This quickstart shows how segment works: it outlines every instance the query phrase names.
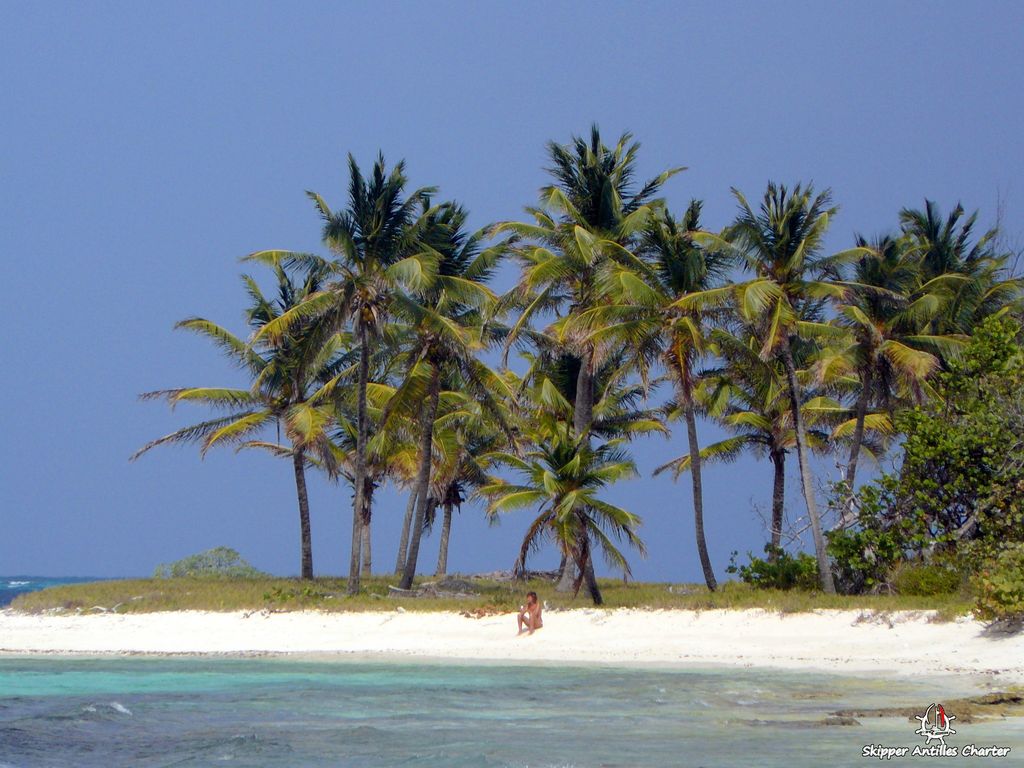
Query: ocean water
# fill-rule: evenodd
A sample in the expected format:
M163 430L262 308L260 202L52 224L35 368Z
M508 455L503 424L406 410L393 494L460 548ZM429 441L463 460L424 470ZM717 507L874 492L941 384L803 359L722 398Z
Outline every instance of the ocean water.
M359 767L424 766L538 768L783 766L787 768L871 765L878 759L861 756L865 744L923 746L916 724L900 718L863 719L860 727L819 726L817 722L835 708L927 704L974 690L971 681L886 679L752 670L679 670L553 665L482 665L277 659L139 658L89 659L0 657L0 763L4 768L225 766L280 767L322 766ZM999 765L1020 765L1024 746L1024 723L1013 721L959 726L946 743L1011 746L1009 758L970 759L908 758L896 762Z
M98 579L87 577L49 577L27 576L2 576L0 580L0 608L10 604L13 599L21 594L63 584L94 581Z

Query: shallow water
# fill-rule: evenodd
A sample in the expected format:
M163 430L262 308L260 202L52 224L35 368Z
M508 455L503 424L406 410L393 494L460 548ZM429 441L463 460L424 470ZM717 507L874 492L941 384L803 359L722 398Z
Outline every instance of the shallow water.
M864 744L911 745L924 741L912 732L918 725L894 718L865 720L861 727L820 727L812 724L836 708L928 703L965 692L965 681L885 680L748 670L675 671L602 667L519 666L258 659L124 659L0 658L0 766L30 767L199 766L507 766L511 768L546 766L835 766L864 764ZM987 760L985 764L1013 764L1024 750L1024 723L964 725L946 743L993 743L1012 747L1011 759Z

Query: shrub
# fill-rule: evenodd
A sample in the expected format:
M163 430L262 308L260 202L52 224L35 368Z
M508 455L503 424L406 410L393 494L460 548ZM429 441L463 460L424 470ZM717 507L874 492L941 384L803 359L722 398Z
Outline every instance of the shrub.
M759 589L772 589L789 590L794 588L812 590L818 587L817 561L813 556L802 552L792 556L781 549L768 544L764 549L768 559L757 558L748 552L749 564L737 566L735 562L735 551L727 572L738 574L742 581Z
M832 559L837 590L844 594L857 594L883 591L889 584L889 577L895 567L910 557L917 557L930 545L936 541L928 530L927 518L917 509L902 509L899 502L900 480L895 475L883 474L874 482L860 487L856 494L857 521L854 527L826 532L828 553ZM840 483L832 488L831 506L839 508L847 497L847 485Z
M952 594L958 591L961 585L962 579L960 572L952 568L940 564L928 563L904 563L896 567L891 577L890 582L896 592L901 595L928 596Z
M155 569L154 578L204 577L220 578L262 578L270 576L256 569L243 559L237 551L226 547L217 547L182 559L170 564L161 564Z
M1012 621L1024 619L1024 544L1016 543L1007 547L996 556L984 563L974 581L977 597L974 612L975 616L984 621Z

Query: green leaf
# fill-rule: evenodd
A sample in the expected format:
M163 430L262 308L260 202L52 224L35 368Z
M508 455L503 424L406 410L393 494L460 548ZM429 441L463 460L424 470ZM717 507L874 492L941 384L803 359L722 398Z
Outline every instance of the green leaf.
M208 436L203 443L200 453L204 456L209 449L221 442L236 442L240 441L253 432L259 429L269 421L273 419L273 415L268 411L258 411L244 416L220 428Z

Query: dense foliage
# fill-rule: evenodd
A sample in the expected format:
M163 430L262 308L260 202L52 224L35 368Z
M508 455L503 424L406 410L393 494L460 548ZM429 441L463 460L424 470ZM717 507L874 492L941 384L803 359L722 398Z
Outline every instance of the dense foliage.
M893 570L900 562L929 563L941 571L978 575L976 582L983 593L981 614L996 617L1001 600L1007 614L1024 609L1024 603L1015 594L1013 567L1024 539L1024 357L1021 323L1009 317L991 317L980 324L960 355L950 360L935 382L935 395L927 404L900 412L895 419L902 437L900 468L859 489L857 525L830 534L830 548L844 588L850 592L887 586L901 589Z
M1021 621L1024 617L1024 545L1018 542L1002 548L998 554L983 562L975 579L975 584L978 594L975 607L975 615L984 620Z
M601 601L594 567L597 553L625 577L631 573L622 542L643 556L640 516L603 500L607 487L636 473L628 444L638 434L685 429L688 452L658 468L689 476L691 493L678 510L692 518L697 551L708 590L718 587L704 532L703 472L748 450L769 458L775 467L766 559L730 570L755 585L858 591L891 588L893 570L908 562L996 575L1013 558L1002 548L1020 540L1023 467L1019 324L1021 286L993 230L980 234L959 204L944 218L934 202L898 213L899 230L831 254L824 248L837 208L828 189L770 184L754 203L736 189L736 218L716 233L706 228L699 199L677 215L659 195L678 167L637 182L638 144L626 133L609 147L594 126L588 136L548 145L549 179L523 221L505 221L471 232L466 209L430 187L409 191L404 162L389 168L380 156L366 175L350 156L347 201L338 209L311 191L327 255L278 250L258 251L245 258L275 275L277 297L265 296L254 278L244 276L250 334L245 339L202 317L178 324L211 340L249 375L249 388L198 387L152 392L145 397L204 403L223 413L154 440L136 454L170 442L257 448L289 460L295 477L302 577L314 576L306 471L315 470L352 491L352 532L347 591L355 595L373 568L371 542L375 490L389 483L409 493L395 572L406 589L416 575L424 532L442 520L437 573L445 573L455 511L465 502L485 501L490 515L528 508L533 514L514 567L525 574L529 555L546 543L562 553L558 590L580 590ZM841 456L845 479L823 508L810 454ZM900 470L856 489L857 468L865 456L881 458L894 445ZM804 515L786 514L785 471L795 454ZM518 264L521 277L502 295L490 283L502 261ZM701 445L699 418L714 420L732 434L726 440ZM797 541L809 529L814 555L784 552L783 541ZM902 578L925 590L942 572ZM1000 580L995 602L1013 590Z

